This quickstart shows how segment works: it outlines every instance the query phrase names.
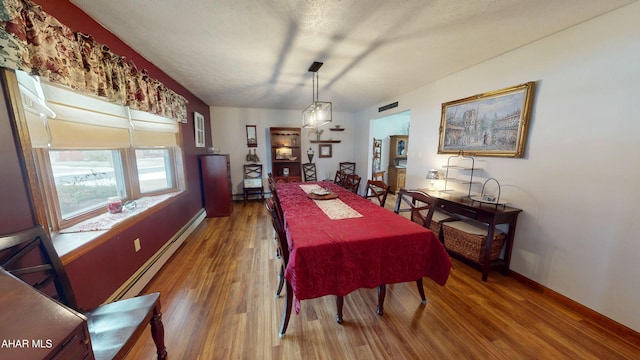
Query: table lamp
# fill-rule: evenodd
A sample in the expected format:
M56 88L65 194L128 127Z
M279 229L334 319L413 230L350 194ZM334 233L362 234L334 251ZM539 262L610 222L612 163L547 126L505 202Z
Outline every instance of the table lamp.
M435 169L430 169L427 174L426 179L429 179L431 185L429 189L431 190L435 190L434 183L436 182L434 181L439 179L439 174L437 170Z

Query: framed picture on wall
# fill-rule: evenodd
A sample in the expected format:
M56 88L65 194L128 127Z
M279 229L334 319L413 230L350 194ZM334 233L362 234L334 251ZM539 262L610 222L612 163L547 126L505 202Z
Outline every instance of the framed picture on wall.
M205 147L205 131L204 116L198 112L194 112L194 120L195 142L195 147Z
M439 144L438 154L457 154L462 153L472 156L491 156L520 158L524 156L525 145L530 118L535 81L495 91L480 94L442 104Z
M246 125L246 132L247 146L250 147L257 147L258 143L257 142L257 138L256 125Z
M319 158L331 158L332 156L332 144L319 144Z

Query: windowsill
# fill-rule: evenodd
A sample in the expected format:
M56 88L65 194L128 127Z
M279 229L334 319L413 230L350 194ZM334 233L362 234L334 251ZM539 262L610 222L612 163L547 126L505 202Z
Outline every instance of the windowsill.
M180 192L147 197L136 200L136 207L132 210L124 210L120 213L112 214L107 212L100 215L77 224L52 235L53 244L63 263L67 264L111 238L115 231L121 231L133 225L145 217L170 203Z

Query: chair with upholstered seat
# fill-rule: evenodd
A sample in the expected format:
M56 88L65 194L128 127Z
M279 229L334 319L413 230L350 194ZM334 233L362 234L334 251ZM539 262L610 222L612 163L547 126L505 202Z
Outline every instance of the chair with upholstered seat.
M151 326L151 333L156 346L158 359L166 359L167 354L164 342L164 329L161 319L160 293L154 293L105 304L83 313L87 320L91 344L95 359L122 359L134 345L149 323ZM80 313L69 279L49 236L41 226L36 226L29 229L0 237L0 266L26 283L62 304ZM12 324L3 324L4 327Z
M339 170L346 174L355 174L356 168L356 163L354 162L340 162L339 165Z
M315 163L303 163L302 166L304 181L305 182L313 181L313 182L317 181L316 167Z
M260 199L264 201L264 190L262 174L262 164L245 164L243 167L243 194L244 204L246 205L247 197L253 195L260 195Z
M359 188L361 179L359 175L355 174L347 174L344 179L343 185L342 187L356 194L358 193Z
M410 212L410 219L420 224L428 229L436 206L437 198L432 197L425 193L418 191L411 191L404 189L400 189L397 194L396 204L393 211L397 214L405 212ZM379 315L383 315L383 305L386 292L386 284L378 286L378 291L379 303L377 311ZM416 280L417 288L423 304L426 304L426 298L422 278Z
M385 206L386 199L390 188L391 187L382 181L372 180L368 180L366 185L365 192L363 197L370 199L374 199L375 198L381 207Z

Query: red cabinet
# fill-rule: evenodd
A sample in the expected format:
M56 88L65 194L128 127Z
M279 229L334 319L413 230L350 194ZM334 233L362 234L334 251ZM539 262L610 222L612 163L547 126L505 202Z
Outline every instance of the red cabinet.
M232 191L229 155L214 154L200 156L201 177L204 205L207 217L221 217L230 216L232 211Z

